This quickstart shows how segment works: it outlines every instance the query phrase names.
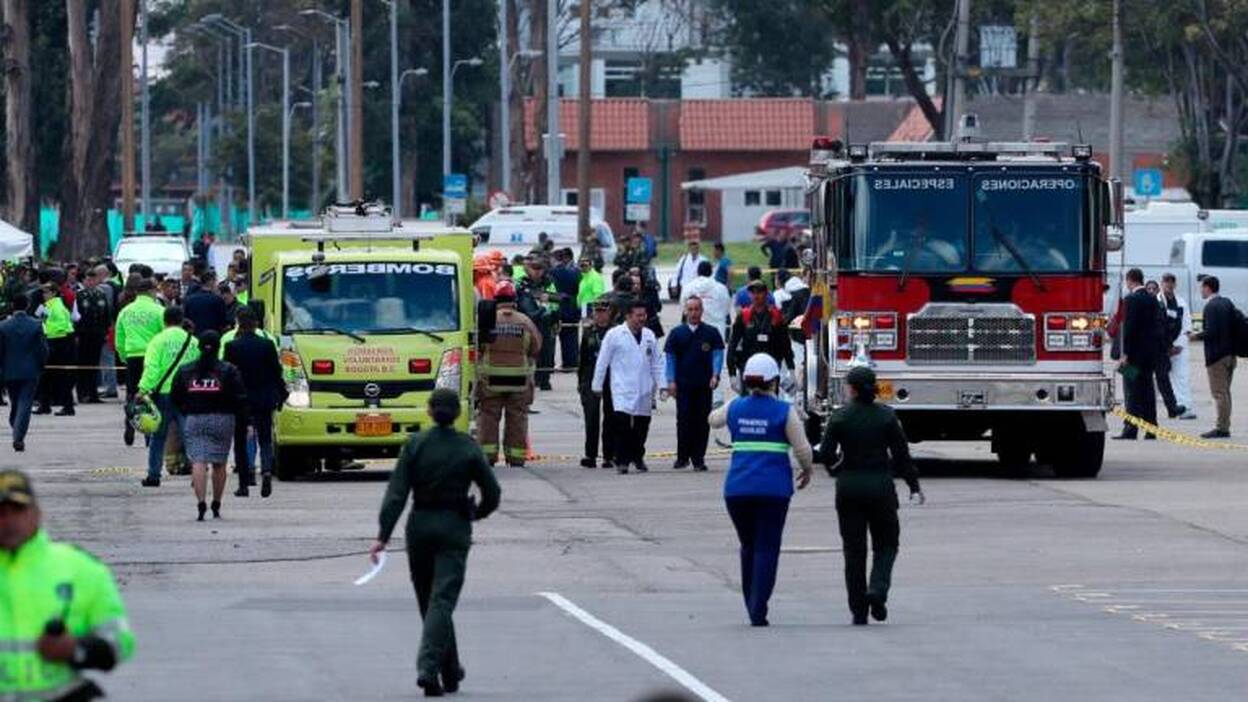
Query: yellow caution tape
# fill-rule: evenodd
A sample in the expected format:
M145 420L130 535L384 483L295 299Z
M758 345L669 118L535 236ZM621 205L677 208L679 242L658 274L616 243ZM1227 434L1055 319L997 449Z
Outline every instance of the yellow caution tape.
M1128 423L1147 433L1153 434L1160 439L1177 445L1194 448L1221 450L1239 450L1248 451L1248 445L1217 441L1212 441L1188 434L1167 429L1130 414L1120 407L1115 407L1111 413Z

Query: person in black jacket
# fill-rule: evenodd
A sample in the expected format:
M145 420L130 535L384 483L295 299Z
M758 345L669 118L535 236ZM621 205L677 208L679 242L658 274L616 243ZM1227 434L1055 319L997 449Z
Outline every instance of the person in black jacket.
M226 485L226 464L234 433L235 419L246 411L247 404L246 391L239 370L230 363L219 360L220 335L210 329L199 337L200 358L195 362L184 365L176 374L171 389L171 401L184 418L184 439L186 452L192 464L192 486L198 502L198 520L203 521L206 510L206 477L208 465L212 467L213 496L212 509L214 518L220 518L221 499Z
M1220 282L1216 276L1207 276L1202 282L1201 293L1205 303L1203 314L1203 328L1201 332L1191 334L1190 339L1203 341L1206 367L1210 388L1215 403L1217 419L1214 429L1203 434L1203 438L1228 438L1230 434L1230 419L1232 408L1231 386L1237 362L1235 351L1235 328L1238 316L1236 308L1232 302L1219 294Z
M612 404L608 379L604 384L604 390L600 397L592 391L592 381L603 338L614 325L612 303L608 295L604 295L592 303L593 314L592 323L585 327L581 340L578 371L578 387L585 423L585 451L579 465L586 468L595 468L597 463L599 439L601 436L602 468L614 468L615 447Z
M236 337L224 347L224 360L237 368L247 389L247 415L235 423L234 436L235 465L239 467L239 486L234 496L245 497L249 495L249 486L254 484L254 467L247 450L248 425L254 430L259 448L259 457L262 470L261 498L271 496L274 458L273 437L273 414L285 400L287 393L276 348L270 339L259 336L256 332L258 321L256 314L249 306L242 306L237 313L238 332Z
M578 335L581 316L576 300L579 289L581 274L575 264L571 249L563 248L554 252L556 264L550 272L558 297L558 314L559 324L557 336L559 341L561 358L561 368L566 371L576 368L578 364Z
M1142 270L1133 268L1126 272L1125 280L1129 293L1124 299L1124 312L1122 330L1122 357L1119 363L1119 369L1123 376L1126 409L1128 413L1156 425L1156 398L1154 382L1155 370L1162 347L1165 324L1162 310L1155 296L1150 295L1145 288ZM1115 439L1135 440L1138 435L1138 428L1128 423ZM1146 433L1145 439L1155 439L1154 434Z
M216 279L211 273L204 273L200 286L184 296L183 307L186 318L192 321L197 337L209 331L216 331L218 335L229 329L228 306L216 291Z

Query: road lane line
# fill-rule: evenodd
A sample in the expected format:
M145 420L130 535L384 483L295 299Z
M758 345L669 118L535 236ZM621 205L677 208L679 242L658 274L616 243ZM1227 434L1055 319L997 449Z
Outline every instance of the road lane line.
M705 684L675 663L657 652L649 646L631 637L599 619L556 592L539 592L538 595L546 599L572 617L632 652L673 679L705 702L730 702L728 699Z

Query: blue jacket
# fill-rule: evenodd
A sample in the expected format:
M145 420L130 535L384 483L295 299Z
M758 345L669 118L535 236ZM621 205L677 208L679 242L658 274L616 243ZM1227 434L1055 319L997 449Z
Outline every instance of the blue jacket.
M552 268L549 275L553 281L556 291L561 294L559 305L559 314L561 322L577 322L581 320L580 309L577 304L581 275L579 270L570 266L560 265Z
M42 372L48 356L48 347L42 324L24 312L20 311L14 313L12 317L0 323L0 365L4 381L36 380Z
M733 401L728 410L728 426L733 442L733 452L724 487L724 497L791 497L794 491L792 472L789 457L790 446L785 431L790 405L786 402L770 396L747 395Z

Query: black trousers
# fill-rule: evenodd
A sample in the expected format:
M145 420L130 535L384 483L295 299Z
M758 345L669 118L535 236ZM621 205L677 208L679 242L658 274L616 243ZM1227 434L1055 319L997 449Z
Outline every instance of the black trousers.
M73 388L74 380L74 371L53 369L45 371L41 378L39 401L40 407L48 407L55 404L67 409L74 408ZM49 352L47 365L52 366L73 366L76 361L76 349L74 336L70 335L56 339L48 339Z
M1162 356L1153 370L1157 391L1160 395L1169 415L1173 417L1179 415L1178 406L1173 388L1170 380L1171 360L1168 356Z
M542 346L539 356L538 366L542 369L547 369L535 372L535 382L539 388L546 389L550 387L550 380L555 362L555 351L556 335L554 329L549 327L542 327Z
M106 338L105 334L87 330L78 333L77 364L82 367L76 373L77 394L79 402L99 399L99 383L100 371L96 368L99 364L103 346Z
M677 461L682 463L688 461L699 466L704 464L709 437L708 417L712 410L712 390L707 387L687 387L678 384L676 397L677 413Z
M842 536L845 577L849 608L854 615L863 615L867 612L867 593L886 601L891 584L891 575L899 547L899 524L897 514L897 495L890 485L888 490L874 494L847 494L838 489L836 504L840 532ZM870 534L873 558L869 584L867 573L868 533Z
M579 324L575 321L561 323L558 334L561 356L561 366L565 371L578 367L579 345Z
M604 391L600 397L587 388L580 391L580 395L585 424L584 458L597 459L599 455L598 448L601 439L601 456L604 461L614 461L616 456L613 414L609 386L604 386Z
M645 446L651 419L649 416L635 416L624 412L612 411L613 432L616 437L616 464L634 464L644 460Z
M1156 397L1154 383L1155 368L1151 365L1145 366L1135 366L1138 371L1133 377L1123 376L1124 395L1127 412L1150 423L1156 424ZM1126 424L1123 431L1123 437L1135 438L1138 434L1138 429L1134 425Z
M139 383L144 370L145 360L144 356L138 356L125 359L125 381L126 397L128 402L132 402L135 395L137 395Z

